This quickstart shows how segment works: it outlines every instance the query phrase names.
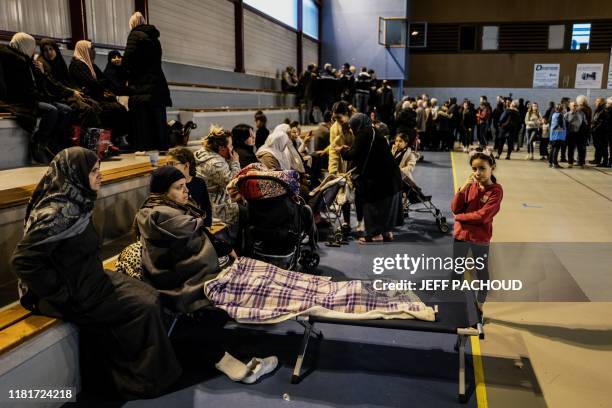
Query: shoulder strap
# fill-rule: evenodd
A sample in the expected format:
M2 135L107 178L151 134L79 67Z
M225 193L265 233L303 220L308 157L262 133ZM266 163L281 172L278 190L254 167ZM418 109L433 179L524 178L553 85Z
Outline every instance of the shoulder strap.
M372 126L372 130L373 134L371 143L365 160L361 170L361 174L365 171L367 164L369 160L370 155L375 138L375 131L373 127Z

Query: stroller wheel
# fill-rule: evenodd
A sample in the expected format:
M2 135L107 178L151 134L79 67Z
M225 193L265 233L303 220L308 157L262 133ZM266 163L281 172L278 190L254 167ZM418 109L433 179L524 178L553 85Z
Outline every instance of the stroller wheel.
M304 251L299 261L300 265L301 265L305 268L312 270L316 268L319 264L320 260L320 256L317 253L309 251Z
M436 224L439 229L442 233L446 233L449 231L449 227L444 216L440 218L436 218Z
M345 240L345 236L342 231L337 231L334 235L334 240L339 243Z

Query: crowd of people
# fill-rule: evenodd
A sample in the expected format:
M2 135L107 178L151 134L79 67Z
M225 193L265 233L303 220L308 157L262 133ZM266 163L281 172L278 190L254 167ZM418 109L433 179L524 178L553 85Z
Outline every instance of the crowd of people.
M393 113L394 105L393 91L387 80L378 80L375 71L362 66L358 74L356 67L345 63L341 69L333 68L331 64L327 63L321 69L315 64L309 64L304 72L298 75L297 71L289 65L282 74L282 89L287 92L293 92L297 94L298 102L300 107L302 124L310 124L315 123L313 111L316 107L322 114L330 110L334 103L341 100L345 101L355 107L357 111L366 114L376 110L382 122L388 123Z
M257 111L251 124L240 123L230 129L212 125L195 152L185 147L169 148L165 108L172 103L161 65L161 49L158 30L136 12L128 22L131 29L124 54L110 52L104 72L95 63L95 52L90 41L78 41L70 65L64 62L57 43L50 39L41 40L37 57L35 38L25 33L15 34L9 45L0 45L0 107L16 115L20 124L32 133L32 157L38 162L51 164L28 204L23 238L13 254L12 268L21 281L21 304L35 312L72 321L81 327L84 347L96 347L101 362L94 363L124 399L159 395L182 374L166 332L159 303L181 313L190 313L211 304L218 306L229 296L232 306L225 309L235 319L235 294L217 294L219 279L229 279L238 267L243 277L261 268L267 273L283 274L289 284L265 275L271 283L262 295L261 285L240 281L238 293L249 287L263 314L280 311L270 298L287 299L301 286L330 294L339 283L297 272L290 272L246 259L245 233L251 221L244 191L237 187L237 180L253 173L282 181L294 201L308 206L312 192L330 177L344 177L341 232L345 237L353 234L360 245L394 242L393 231L404 223L406 195L416 194L421 201L430 199L417 184L412 172L423 157L421 150L454 151L456 143L468 155L472 172L449 205L454 215L455 256L488 256L493 218L500 209L503 192L493 173L506 145L506 159L527 144L527 159L533 159L537 141L541 159L558 168L563 161L585 167L587 143L595 143L594 165L610 166L612 131L612 98L597 98L593 110L584 96L554 104L542 115L537 104L499 96L494 108L483 95L477 107L469 100L458 103L456 97L442 103L426 95L395 100L390 83L378 80L374 71L345 64L339 71L326 63L322 70L311 64L299 77L291 66L282 75L283 90L298 93L302 110L301 122L288 120L269 130L265 112ZM115 144L135 150L167 150L167 164L152 172L149 195L134 217L135 242L122 251L118 272L103 271L98 238L91 217L101 182L99 157L90 150L65 145L75 128L110 128ZM209 352L217 368L232 380L250 384L274 370L278 363L277 357L253 358L246 364L219 345ZM321 215L308 210L299 215L313 249L317 246L317 226L326 225ZM281 193L263 182L246 192L274 198ZM218 238L208 230L214 222L222 223L228 238ZM312 124L315 105L323 118L310 130L302 132L302 126ZM410 304L411 311L433 319L422 306ZM487 291L480 291L476 300L481 311ZM488 280L487 266L479 271L479 279ZM337 303L343 313L350 313L346 301ZM301 304L304 310L325 304ZM128 96L127 108L120 96Z
M169 146L166 107L172 105L169 89L161 66L162 52L159 40L159 31L152 25L147 24L141 13L136 11L129 21L130 31L123 56L119 51L111 51L108 55L108 62L103 72L95 63L95 48L89 40L81 40L76 43L71 61L67 65L56 41L51 39L40 40L38 54L34 37L22 32L15 34L8 45L0 45L0 110L15 115L17 122L31 135L30 152L33 162L46 164L62 149L81 142L83 133L91 129L105 129L110 131L113 144L112 152L124 151L141 152L148 150L167 150Z

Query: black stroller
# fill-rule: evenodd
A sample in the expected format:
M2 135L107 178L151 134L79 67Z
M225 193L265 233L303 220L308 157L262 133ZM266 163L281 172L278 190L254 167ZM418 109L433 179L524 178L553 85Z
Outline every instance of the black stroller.
M239 185L249 180L268 180L276 183L282 187L286 193L277 197L252 200L246 199L248 211L248 219L245 231L245 255L264 261L289 270L297 270L300 264L302 272L313 273L321 260L317 252L317 235L311 210L299 196L293 194L289 185L283 181L275 177L260 175L247 175L240 179Z
M337 203L337 199L338 195L345 187L352 171L340 176L328 175L315 190L309 193L310 197L309 204L316 218L320 218L328 222L330 233L327 245L337 247L342 245L348 244L348 239L347 232L342 229L342 210L341 205Z
M424 194L420 188L416 184L416 183L408 178L405 178L402 183L403 207L403 213L404 217L408 217L410 212L419 212L423 213L428 212L434 216L438 229L443 233L447 233L449 229L446 218L442 214L440 210L431 201L432 197ZM412 207L416 205L416 209Z

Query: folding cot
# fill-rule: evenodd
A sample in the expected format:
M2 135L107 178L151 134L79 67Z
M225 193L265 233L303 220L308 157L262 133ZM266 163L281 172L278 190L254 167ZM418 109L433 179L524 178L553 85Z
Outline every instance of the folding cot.
M436 306L436 321L432 322L412 319L395 319L385 320L381 319L369 320L353 320L335 319L313 316L300 316L295 319L305 328L301 344L296 360L291 380L291 384L296 384L300 381L302 368L310 338L314 334L320 338L324 336L313 327L318 323L346 325L380 329L388 329L427 332L458 335L455 347L459 358L458 398L461 403L466 403L469 397L466 393L465 347L467 338L474 336L484 337L484 331L475 314L471 318L469 311L470 303L458 302L443 302Z

